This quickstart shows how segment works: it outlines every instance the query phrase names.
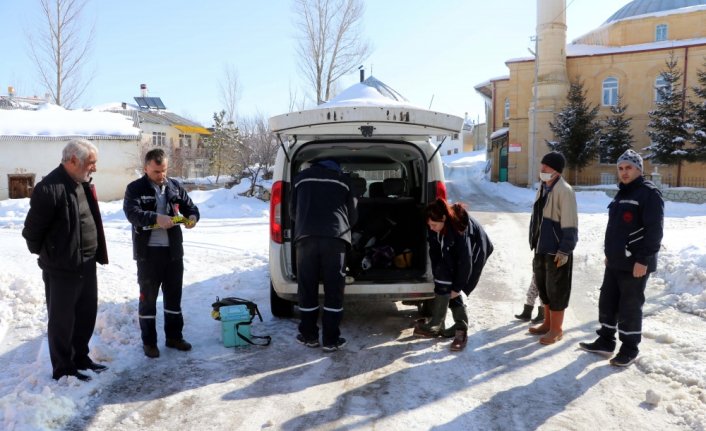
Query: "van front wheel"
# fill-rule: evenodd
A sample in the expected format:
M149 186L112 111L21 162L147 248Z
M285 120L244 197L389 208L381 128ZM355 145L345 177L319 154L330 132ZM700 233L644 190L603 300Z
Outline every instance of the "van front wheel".
M293 307L294 303L290 301L283 299L278 296L271 283L270 284L270 301L271 311L274 316L280 318L285 318L292 317L293 313Z

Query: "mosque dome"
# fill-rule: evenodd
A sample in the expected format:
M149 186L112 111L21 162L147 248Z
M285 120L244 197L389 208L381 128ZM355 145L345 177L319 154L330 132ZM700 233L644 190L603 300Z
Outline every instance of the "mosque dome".
M609 23L627 18L644 14L673 10L688 7L702 5L706 5L706 0L634 0L624 6L607 19L606 23Z

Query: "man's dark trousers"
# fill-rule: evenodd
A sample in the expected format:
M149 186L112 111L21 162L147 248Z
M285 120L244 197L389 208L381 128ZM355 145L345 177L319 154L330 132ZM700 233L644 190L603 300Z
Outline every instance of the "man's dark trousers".
M622 343L620 351L635 358L639 352L638 346L641 341L642 319L642 310L645 300L645 289L649 277L649 273L643 277L635 278L631 272L606 268L599 298L599 322L602 326L596 333L610 346L615 346L615 333L618 329L619 338Z
M94 257L84 261L80 270L74 273L60 273L43 271L42 275L45 286L45 293L48 316L48 343L54 378L77 373L77 365L83 365L90 362L88 345L94 331L97 311L97 290L96 261Z
M181 340L184 322L180 304L181 304L183 273L183 258L172 259L169 247L148 247L146 259L137 261L138 283L140 287L139 320L143 344L150 345L156 345L157 341L156 323L157 301L160 285L163 293L164 323L164 330L167 339Z
M340 324L343 313L343 298L345 283L345 261L347 245L345 241L337 238L323 237L306 237L296 241L296 253L299 307L301 316L299 328L300 333L308 340L318 339L318 329L317 322L319 314L318 301L319 281L323 281L324 289L324 308L322 320L323 333L322 339L323 345L335 345L340 335Z

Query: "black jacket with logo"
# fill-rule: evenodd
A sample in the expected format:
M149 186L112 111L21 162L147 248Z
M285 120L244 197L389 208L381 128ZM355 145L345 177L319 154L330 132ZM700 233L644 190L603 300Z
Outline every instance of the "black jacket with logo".
M83 259L78 198L76 192L77 183L70 177L63 165L59 166L47 175L35 186L30 199L30 209L26 217L22 234L31 253L39 255L38 264L45 271L56 273L78 271L83 263ZM96 252L96 261L101 264L108 264L106 241L94 186L87 182L82 184L88 204L96 226L98 245Z
M146 174L139 179L134 181L127 186L124 199L123 210L128 220L133 226L132 232L133 246L133 257L136 261L145 259L151 230L144 230L143 227L157 224L157 204L156 191ZM183 187L174 179L168 178L165 184L165 190L168 216L175 216L175 204L178 205L179 212L187 218L195 214L197 221L200 217L199 211L192 201ZM176 225L167 231L168 235L170 252L172 259L178 259L183 257L183 238L180 225Z
M663 235L664 203L660 192L654 184L643 177L639 177L628 184L619 183L619 191L609 206L609 218L605 236L604 249L608 267L619 270L632 271L636 261L648 267L648 273L656 270L657 256Z

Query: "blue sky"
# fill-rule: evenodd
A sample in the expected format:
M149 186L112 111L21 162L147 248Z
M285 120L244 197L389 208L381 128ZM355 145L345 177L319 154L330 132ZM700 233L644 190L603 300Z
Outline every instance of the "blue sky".
M219 84L224 81L224 68L230 64L238 71L242 93L239 109L242 116L259 112L268 116L287 112L292 89L300 96L310 91L302 79L297 64L295 18L291 1L279 0L245 1L122 0L118 2L91 0L82 16L87 28L95 21L96 33L89 69L94 77L78 106L90 106L113 102L133 102L141 83L147 84L151 96L160 97L171 111L210 125L213 112L220 110ZM490 78L508 74L504 62L510 58L527 56L536 24L536 2L532 0L497 0L489 2L478 0L367 0L363 32L373 46L373 53L365 63L366 75L372 73L415 103L439 111L483 120L483 100L473 91L473 86ZM28 55L27 33L36 31L40 17L39 1L35 0L0 0L0 54L0 94L6 94L8 85L14 86L18 95L40 95L44 93ZM629 0L567 0L568 42L599 26ZM356 70L341 81L342 89L358 81Z

